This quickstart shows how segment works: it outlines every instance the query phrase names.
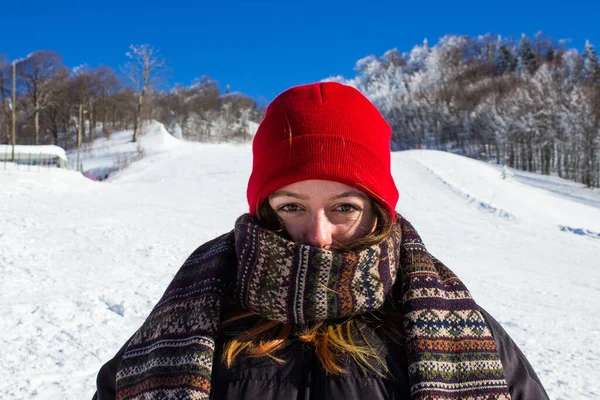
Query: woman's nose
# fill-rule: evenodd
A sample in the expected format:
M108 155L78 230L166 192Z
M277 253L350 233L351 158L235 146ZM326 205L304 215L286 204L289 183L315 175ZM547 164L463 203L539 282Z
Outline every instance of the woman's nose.
M334 226L323 212L318 212L315 216L311 218L305 234L305 243L311 246L322 248L330 248L333 241L332 239Z

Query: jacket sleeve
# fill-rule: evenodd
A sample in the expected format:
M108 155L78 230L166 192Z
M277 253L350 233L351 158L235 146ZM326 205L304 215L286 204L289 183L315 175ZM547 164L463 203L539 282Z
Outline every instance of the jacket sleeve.
M102 366L97 377L97 390L92 399L93 400L116 400L116 376L118 367L129 342L129 339L112 359Z
M512 400L543 400L549 398L538 377L530 364L522 352L497 321L488 313L484 310L479 308L486 321L494 337L504 370L506 381L508 385Z

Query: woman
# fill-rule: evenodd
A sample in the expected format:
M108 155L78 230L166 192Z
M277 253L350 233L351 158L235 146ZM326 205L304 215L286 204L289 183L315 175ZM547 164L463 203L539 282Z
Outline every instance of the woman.
M358 90L336 83L320 83L290 88L270 104L253 142L253 168L247 190L250 214L239 217L234 230L201 246L189 257L143 325L98 375L98 399L430 399L546 399L546 393L525 357L494 319L477 306L460 280L426 250L413 226L394 211L399 195L390 172L390 128L376 109Z

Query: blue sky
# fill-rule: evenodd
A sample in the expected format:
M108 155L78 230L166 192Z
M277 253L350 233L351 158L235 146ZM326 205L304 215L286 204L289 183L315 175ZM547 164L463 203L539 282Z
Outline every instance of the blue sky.
M582 49L587 38L600 48L600 2L574 0L566 2L530 0L428 1L303 1L269 0L247 1L152 1L106 1L100 2L13 0L2 4L2 33L0 37L0 54L6 54L10 59L22 57L35 50L48 49L62 53L66 65L72 67L85 63L95 67L101 63L117 68L126 61L125 54L130 44L148 43L158 48L171 67L169 83L188 85L194 79L206 74L220 82L223 91L227 83L234 90L268 101L290 86L317 81L332 75L354 76L353 68L357 60L371 54L379 55L392 48L407 52L426 37L432 45L445 33L475 35L491 33L517 37L524 33L530 36L541 30L556 39L572 39L571 47Z

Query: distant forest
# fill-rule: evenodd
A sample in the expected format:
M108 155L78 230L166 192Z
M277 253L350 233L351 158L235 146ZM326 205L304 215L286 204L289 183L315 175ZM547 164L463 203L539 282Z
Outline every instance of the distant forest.
M37 51L20 60L10 60L0 57L0 143L12 144L13 79L15 83L15 144L53 144L69 149L88 143L100 136L110 137L111 132L133 128L136 141L143 120L154 119L160 121L170 130L190 140L221 141L250 139L245 121L261 121L263 111L259 110L254 99L239 93L231 93L228 87L222 92L219 83L206 76L200 78L187 87L177 86L167 90L159 90L166 85L169 67L156 49L148 45L132 46L118 72L104 64L96 67L82 66L72 69L64 67L62 56L54 51Z
M600 65L594 45L587 41L581 51L540 33L532 37L504 38L489 34L477 37L447 35L432 47L426 41L405 54L393 49L379 57L371 55L357 62L355 78L333 77L325 79L338 81L357 87L377 105L393 129L392 145L394 150L425 148L449 151L527 171L555 175L600 188ZM70 149L116 130L133 129L135 141L143 120L154 119L164 123L168 130L190 140L209 141L249 140L247 121L261 122L264 112L251 97L226 89L223 94L218 82L203 76L191 85L159 90L169 68L155 49L147 45L132 46L118 73L108 66L66 68L59 53L48 51L38 51L21 60L0 59L0 143L11 143L13 102L12 97L13 70L16 84L15 140L17 144L55 144Z
M357 76L349 81L339 77L328 78L350 84L358 88L376 103L393 128L393 145L396 150L423 148L445 150L527 171L556 175L595 187L600 187L600 66L594 46L588 41L581 52L540 33L531 38L523 36L519 40L488 35L478 37L446 36L431 48L426 41L408 53L391 50L380 57L369 56L356 63Z

